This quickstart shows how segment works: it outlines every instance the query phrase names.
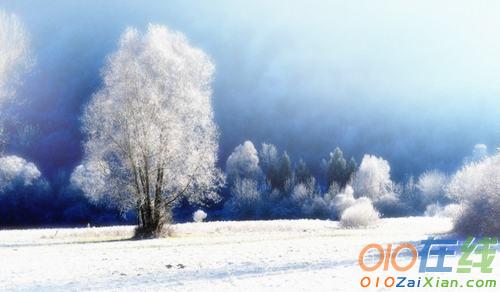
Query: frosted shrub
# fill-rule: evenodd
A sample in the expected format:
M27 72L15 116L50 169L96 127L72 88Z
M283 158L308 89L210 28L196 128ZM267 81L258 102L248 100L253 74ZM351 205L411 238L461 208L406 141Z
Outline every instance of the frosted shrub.
M29 186L34 182L41 177L41 173L38 169L35 164L29 162L22 158L17 156L12 155L10 156L0 157L0 192L3 188L11 186L16 183L21 183L22 185Z
M500 235L500 222L499 218L500 210L500 153L478 161L467 164L453 176L447 188L448 195L463 205L463 210L459 216L455 220L455 230L466 235Z
M342 214L340 221L341 226L345 228L353 228L366 227L374 224L378 221L379 217L379 213L375 210L371 201L369 198L359 198L354 205L346 209Z
M198 210L193 213L193 221L196 222L203 222L207 217L207 213L202 210Z

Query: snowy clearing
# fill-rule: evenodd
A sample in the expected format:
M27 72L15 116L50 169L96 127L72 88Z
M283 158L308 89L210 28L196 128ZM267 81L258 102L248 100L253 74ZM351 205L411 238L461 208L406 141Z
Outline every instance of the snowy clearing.
M383 243L414 242L424 239L429 235L442 236L449 232L452 226L450 220L445 218L412 217L408 218L381 219L377 226L369 229L341 229L338 222L315 220L294 220L191 223L173 225L170 238L136 241L129 239L133 231L133 226L97 228L24 230L0 231L0 290L78 290L82 289L103 290L132 290L216 291L229 290L241 291L272 290L305 291L333 291L360 290L359 281L363 274L357 263L357 256L363 246L371 242ZM500 267L496 264L493 275L497 278Z

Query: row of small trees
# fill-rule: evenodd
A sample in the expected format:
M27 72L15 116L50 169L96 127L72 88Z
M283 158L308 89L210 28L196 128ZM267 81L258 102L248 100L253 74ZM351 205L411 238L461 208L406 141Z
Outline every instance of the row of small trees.
M226 202L224 212L227 218L249 219L300 218L340 219L346 226L353 227L372 224L380 215L389 217L415 215L447 216L456 218L456 230L473 234L499 234L498 215L500 211L500 153L488 155L486 146L482 144L476 145L472 155L464 159L464 167L451 177L437 170L424 172L415 180L412 176L404 183L396 183L391 180L389 163L382 158L366 154L358 167L354 159L346 160L341 150L337 147L327 158L321 161L321 175L316 179L303 160L293 163L286 152L280 153L274 145L263 143L258 151L252 142L247 141L237 146L227 160L226 169L228 180L229 197Z
M376 188L390 188L392 183L389 176L389 168L384 170L384 166L388 166L386 161L370 156L365 157L359 169L354 158L346 160L340 148L336 148L327 158L321 161L321 174L318 180L313 174L302 158L294 165L286 151L280 153L274 145L263 143L258 152L252 141L247 141L235 148L226 161L227 186L230 196L225 205L225 213L228 218L251 219L292 218L339 218L345 201L355 201L353 190L349 183L355 183L362 196L378 196L381 190ZM382 168L382 172L378 169L371 169L370 162L376 160L374 167ZM348 197L344 200L342 196L337 196L346 192Z

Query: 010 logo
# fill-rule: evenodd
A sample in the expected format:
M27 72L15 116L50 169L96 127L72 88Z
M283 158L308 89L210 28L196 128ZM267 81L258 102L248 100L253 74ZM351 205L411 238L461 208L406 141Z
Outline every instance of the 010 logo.
M419 273L438 272L443 273L452 272L454 268L445 264L446 257L456 256L457 250L461 250L461 254L458 260L458 266L455 273L470 273L474 268L478 269L481 273L492 273L491 265L495 257L498 244L497 238L493 237L485 237L481 239L477 239L473 237L468 237L460 247L458 240L448 239L435 239L431 237L426 240L421 241L422 247L420 251L412 244L408 243L404 243L396 245L388 244L384 247L383 245L376 243L372 243L365 246L360 252L358 258L358 263L361 269L366 272L373 272L378 270L387 271L391 269L397 272L404 272L410 270L416 263L420 256ZM362 278L360 283L362 287L367 287L371 284L371 279L368 275ZM386 277L383 283L386 287L392 287L396 280L392 277ZM380 277L375 278L377 288L379 284ZM368 255L373 259L367 263L366 259ZM404 262L398 261L398 258L404 258ZM398 257L403 254L407 254L410 256ZM433 265L429 258L434 258Z

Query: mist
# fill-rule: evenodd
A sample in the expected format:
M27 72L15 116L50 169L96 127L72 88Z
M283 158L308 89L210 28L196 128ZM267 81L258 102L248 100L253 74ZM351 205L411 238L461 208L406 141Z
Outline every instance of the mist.
M82 159L82 137L79 118L86 103L102 84L99 71L127 26L143 29L149 23L158 23L183 32L193 44L211 56L216 66L213 95L216 120L220 129L220 161L221 167L233 148L247 139L255 143L270 142L287 151L296 161L302 156L313 168L337 146L359 161L365 153L381 156L390 162L392 176L398 180L428 169L439 169L446 172L455 170L476 143L483 143L494 149L500 144L500 54L500 20L492 7L500 5L492 1L487 4L456 1L421 1L410 3L395 1L311 1L289 1L284 5L278 1L249 1L245 3L226 1L180 1L135 3L115 1L52 1L50 5L40 2L18 1L2 1L0 8L17 15L23 20L30 35L36 63L17 95L27 101L15 111L24 128L12 127L11 131L23 138L11 143L8 151L34 161L48 180L54 180L61 171L70 172Z

